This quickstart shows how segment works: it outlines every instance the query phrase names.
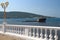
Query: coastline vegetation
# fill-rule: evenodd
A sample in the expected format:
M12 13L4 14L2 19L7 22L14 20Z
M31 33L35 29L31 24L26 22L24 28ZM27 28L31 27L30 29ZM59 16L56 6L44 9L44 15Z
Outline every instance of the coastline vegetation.
M44 17L48 18L48 16L39 15L31 13L25 12L19 12L14 11L10 12L6 12L6 17L9 18L37 18ZM0 12L0 18L4 18L4 12ZM49 18L50 18L50 17L49 16Z

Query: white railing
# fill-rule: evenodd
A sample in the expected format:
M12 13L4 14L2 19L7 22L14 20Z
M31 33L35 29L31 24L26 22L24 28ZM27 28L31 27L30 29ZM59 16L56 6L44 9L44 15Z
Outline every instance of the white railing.
M12 35L17 36L22 38L22 37L29 40L29 39L32 40L59 40L59 33L58 35L60 28L60 27L56 27L48 26L37 26L25 25L13 25L7 24L3 24L1 25L0 26L0 33Z

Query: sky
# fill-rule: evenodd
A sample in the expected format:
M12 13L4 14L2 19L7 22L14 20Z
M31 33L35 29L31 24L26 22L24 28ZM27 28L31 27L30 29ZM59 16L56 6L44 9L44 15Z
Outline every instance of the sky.
M6 11L10 12L8 11L21 11L19 12L23 11L21 12L27 12L36 14L40 15L49 16L56 17L60 17L60 0L8 0L9 4L6 10ZM3 2L7 1L5 0L0 0L0 3ZM3 11L3 9L0 5L0 11Z

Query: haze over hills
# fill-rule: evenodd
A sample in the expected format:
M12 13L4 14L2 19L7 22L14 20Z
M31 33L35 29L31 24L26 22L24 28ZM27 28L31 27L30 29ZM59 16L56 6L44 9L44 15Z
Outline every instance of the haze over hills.
M27 18L38 17L48 17L46 16L38 15L36 14L24 12L19 12L13 11L15 12L6 12L7 18ZM0 18L3 18L4 16L4 12L0 12Z

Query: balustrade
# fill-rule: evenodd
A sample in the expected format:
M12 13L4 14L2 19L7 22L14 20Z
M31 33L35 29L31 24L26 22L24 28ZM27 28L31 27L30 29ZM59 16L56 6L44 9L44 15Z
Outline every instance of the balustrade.
M15 33L15 34L24 35L24 36L28 36L28 39L30 36L31 38L35 38L36 39L36 38L39 38L39 39L44 39L44 40L53 40L53 37L54 37L54 40L58 40L59 39L57 34L59 29L60 30L60 27L46 27L46 26L28 26L28 25L4 25L4 26L0 26L0 29L2 27L3 30L0 30L0 31L3 31L3 32ZM54 36L52 34L53 31L52 30L54 30L55 31L55 35ZM49 35L48 35L48 31L47 30L49 30L50 33L49 33ZM44 34L43 34L44 31ZM43 37L43 36L45 36ZM43 30L44 29L44 30ZM6 30L6 31L5 30ZM49 37L48 37L49 36Z

